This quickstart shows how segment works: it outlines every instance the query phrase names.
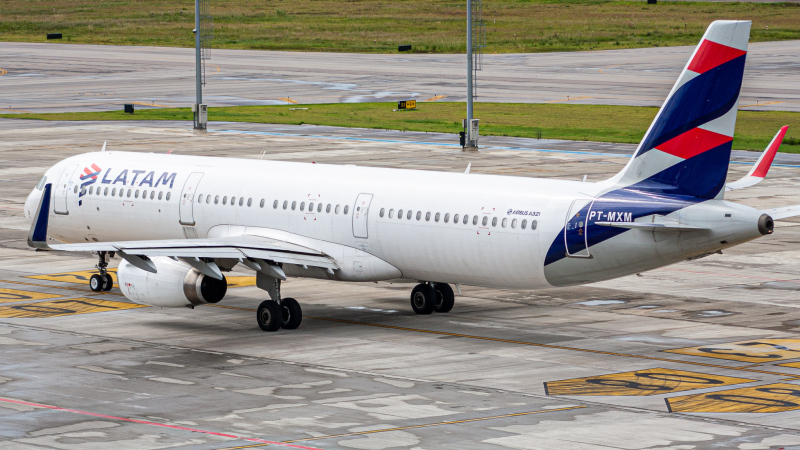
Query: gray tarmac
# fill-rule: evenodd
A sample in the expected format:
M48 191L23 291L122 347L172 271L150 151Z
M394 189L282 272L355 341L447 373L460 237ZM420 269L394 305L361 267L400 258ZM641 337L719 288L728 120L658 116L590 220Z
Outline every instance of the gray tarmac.
M535 291L501 290L464 286L451 313L417 316L409 309L409 285L289 279L283 293L299 300L306 316L299 330L264 333L256 325L254 309L266 295L252 285L252 272L235 270L228 296L221 303L192 310L134 307L116 289L100 295L89 290L85 280L96 261L89 255L35 252L25 246L28 227L22 216L23 200L47 167L66 156L98 149L107 140L109 150L174 153L405 168L460 172L471 162L471 173L600 180L619 171L634 148L630 145L482 137L482 151L463 153L448 135L306 126L212 123L208 132L192 132L191 124L178 122L45 122L4 119L0 121L0 356L0 449L304 448L325 449L755 449L800 448L800 221L779 222L774 234L716 255L629 277L581 287ZM780 155L767 179L756 187L728 193L726 198L763 209L800 203L800 161L793 155ZM736 151L729 178L742 177L755 155Z
M465 56L449 54L369 54L220 50L211 48L207 68L204 101L212 107L217 106L391 101L413 99L420 101L466 101ZM4 42L0 44L0 112L47 112L121 110L124 103L134 103L136 108L189 106L195 102L194 51L188 48L144 47ZM522 103L564 103L651 106L660 106L693 51L693 46L581 52L526 54L485 54L477 83L478 101ZM800 111L800 41L751 43L739 107L748 110L775 110Z

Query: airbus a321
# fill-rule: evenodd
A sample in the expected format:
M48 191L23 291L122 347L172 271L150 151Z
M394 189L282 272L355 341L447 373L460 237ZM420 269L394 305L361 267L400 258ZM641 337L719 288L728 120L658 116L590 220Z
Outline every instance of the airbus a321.
M34 248L97 253L99 272L89 280L92 290L110 290L113 281L106 271L110 258L121 257L117 273L120 291L133 302L162 307L181 307L220 302L228 289L224 273L239 264L255 271L257 286L270 296L258 306L257 323L264 331L298 328L303 315L298 301L282 296L281 281L292 276L351 282L400 281L418 283L411 292L411 306L417 314L446 313L455 305L452 285L466 284L500 288L537 289L593 283L640 272L707 255L773 233L773 220L800 215L800 205L766 211L723 200L751 24L747 21L715 21L708 28L634 154L618 175L598 183L550 179L190 156L102 151L72 156L52 166L26 200L25 215L31 225L28 242ZM760 177L751 173L745 184L752 184Z

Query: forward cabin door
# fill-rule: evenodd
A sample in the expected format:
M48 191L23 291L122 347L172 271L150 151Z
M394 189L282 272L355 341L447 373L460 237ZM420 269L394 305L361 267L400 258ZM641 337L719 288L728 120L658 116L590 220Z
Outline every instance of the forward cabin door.
M357 238L368 238L368 212L373 195L371 194L362 193L358 195L353 212L353 235Z
M589 252L586 231L588 224L589 213L593 205L593 201L581 200L576 200L572 202L569 210L564 228L564 234L566 253L568 257L575 257L590 258L591 256Z
M194 227L195 223L193 216L193 206L198 185L204 174L201 172L192 172L189 176L184 185L180 199L180 224Z
M69 213L67 201L67 197L72 188L71 176L79 165L73 163L68 165L61 174L61 175L55 189L54 213L59 214L63 214L65 215Z

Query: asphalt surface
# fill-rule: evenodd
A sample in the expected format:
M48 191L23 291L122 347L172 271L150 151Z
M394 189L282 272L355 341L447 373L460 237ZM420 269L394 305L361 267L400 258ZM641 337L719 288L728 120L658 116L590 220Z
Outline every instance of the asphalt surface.
M207 84L204 90L204 102L213 106L393 101L411 99L422 101L466 101L466 58L462 55L432 54L367 54L282 52L211 49L206 71ZM45 112L121 110L124 103L134 103L136 108L180 106L187 107L195 102L194 50L189 48L129 47L51 43L6 43L0 43L0 112ZM559 103L660 106L692 53L694 46L585 52L522 54L486 54L477 82L478 102ZM800 40L751 44L745 72L740 109L800 111Z
M486 139L480 152L462 152L448 135L303 126L212 123L208 132L193 132L190 124L178 122L46 122L3 119L0 123L0 345L0 449L289 448L344 449L800 449L800 221L779 222L774 234L716 255L629 277L581 287L535 291L498 290L464 286L451 313L417 317L409 308L410 285L289 279L283 293L298 299L305 313L300 329L267 334L258 330L253 311L266 294L252 285L252 272L236 269L226 298L216 306L170 309L137 306L128 302L117 289L101 294L90 292L85 280L95 263L93 256L31 251L24 242L29 228L21 213L24 199L48 166L70 155L99 149L105 140L109 149L374 166L460 172L471 162L471 172L598 181L620 170L633 148L627 145L503 138ZM763 209L800 203L800 164L792 155L782 155L764 182L752 188L728 193L725 198ZM753 154L736 153L729 179L746 174Z

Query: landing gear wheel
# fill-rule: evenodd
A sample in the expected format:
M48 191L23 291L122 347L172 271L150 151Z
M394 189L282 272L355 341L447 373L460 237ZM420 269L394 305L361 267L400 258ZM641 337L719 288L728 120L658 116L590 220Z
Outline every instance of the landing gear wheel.
M443 283L434 283L433 286L436 296L436 301L434 311L438 313L447 313L454 307L454 293L449 284Z
M292 298L285 298L281 300L281 321L282 319L281 327L285 329L294 329L298 328L302 320L302 311L298 302Z
M105 278L98 274L93 274L90 278L90 289L95 292L99 292L103 290L105 283Z
M110 291L113 287L113 279L111 275L107 273L106 272L105 279L105 283L103 289L105 291Z
M257 321L260 328L264 331L273 332L271 331L276 331L280 328L282 320L281 319L281 309L276 301L266 300L260 304L257 310Z
M436 294L434 288L428 284L425 283L417 285L412 291L411 296L411 306L415 313L420 314L431 314L434 310L436 303Z

